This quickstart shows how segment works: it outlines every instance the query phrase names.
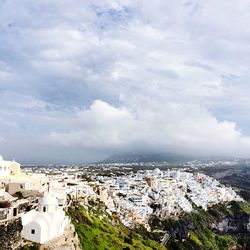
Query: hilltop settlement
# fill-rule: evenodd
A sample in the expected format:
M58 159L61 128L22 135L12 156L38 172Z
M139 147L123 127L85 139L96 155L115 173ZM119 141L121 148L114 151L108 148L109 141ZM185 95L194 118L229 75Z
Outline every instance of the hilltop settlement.
M65 166L27 167L21 169L20 164L14 161L7 161L0 157L0 227L4 228L1 232L0 242L4 249L18 249L30 243L36 243L45 249L59 249L66 246L70 249L82 249L73 224L67 214L68 208L76 201L87 209L90 202L98 202L104 205L107 214L111 215L116 214L123 225L130 229L139 225L149 232L152 230L149 223L149 219L153 215L162 220L169 218L179 218L185 213L194 213L198 209L206 210L213 205L233 201L243 202L243 200L231 187L223 185L216 180L204 174L193 173L186 169L167 169L163 171L158 168L134 171L123 164L111 166L102 165L97 172L93 166Z

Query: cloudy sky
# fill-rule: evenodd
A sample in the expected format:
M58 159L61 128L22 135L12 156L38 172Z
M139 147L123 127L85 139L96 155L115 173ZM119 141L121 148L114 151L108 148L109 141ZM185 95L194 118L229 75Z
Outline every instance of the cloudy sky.
M228 155L250 157L250 65L250 0L159 0L151 1L133 0L0 0L0 153L6 158L14 158L21 162L84 162L95 161L119 151L132 151L175 152L199 155Z

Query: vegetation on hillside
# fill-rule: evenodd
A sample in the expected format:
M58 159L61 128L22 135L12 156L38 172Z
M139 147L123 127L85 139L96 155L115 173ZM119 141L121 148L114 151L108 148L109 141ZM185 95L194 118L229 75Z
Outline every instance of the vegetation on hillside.
M18 249L19 250L39 250L39 247L34 245L26 245L28 246L24 246Z
M141 249L148 250L153 249L162 250L166 249L195 250L225 250L229 249L233 246L239 245L244 246L246 250L250 245L250 237L246 227L250 214L250 203L239 204L235 202L227 204L219 204L214 206L206 211L198 209L192 213L185 214L179 220L170 219L162 221L155 217L151 217L150 224L155 233L149 233L141 227L131 230L122 225L116 215L111 216L104 211L106 210L100 206L102 205L97 203L85 208L77 203L70 207L68 213L75 227L81 242L82 248L86 250L94 250ZM229 226L224 232L217 229L220 222L226 219L229 221ZM164 235L161 230L168 232L170 236L167 246L163 246L160 242Z
M81 243L83 250L113 250L122 249L126 250L133 249L149 250L153 249L158 250L166 250L166 248L159 243L151 239L145 234L143 235L135 230L131 230L122 225L119 220L115 215L111 216L98 207L98 206L88 210L79 204L75 204L75 205L69 208L68 213L75 227Z
M249 208L250 210L250 203L245 203L239 204L235 202L232 202L228 204L218 204L214 206L206 211L197 208L195 212L186 214L178 220L170 219L162 221L155 217L151 217L150 224L153 229L160 228L170 233L171 237L167 245L169 249L182 249L195 250L199 249L216 250L226 250L233 246L240 245L246 247L243 249L249 249L250 245L250 234L247 229L247 224L250 217ZM224 227L222 226L224 221Z

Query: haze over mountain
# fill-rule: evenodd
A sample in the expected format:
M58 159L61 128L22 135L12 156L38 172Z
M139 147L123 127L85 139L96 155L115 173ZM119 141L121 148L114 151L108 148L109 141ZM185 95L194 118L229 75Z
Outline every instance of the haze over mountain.
M159 0L153 1L135 0L57 0L53 1L43 0L6 1L0 1L0 101L0 153L7 159L15 158L18 162L57 162L61 163L98 161L118 152L134 151L138 150L150 152L173 152L190 155L223 155L249 157L250 153L250 97L250 70L250 28L250 2L246 0L199 1L195 0Z
M171 153L119 153L121 154L116 154L109 157L102 161L100 162L103 163L128 163L157 162L180 163L183 163L190 160L193 160L198 159L194 157L177 154Z
M156 162L161 163L163 162L177 164L181 164L185 163L189 161L196 161L205 162L212 161L216 162L221 161L236 161L242 165L244 165L246 161L250 160L246 158L237 158L230 156L217 156L219 155L213 156L199 156L182 154L178 153L168 152L163 153L157 152L121 152L112 155L108 157L101 161L99 162L102 163L145 163Z

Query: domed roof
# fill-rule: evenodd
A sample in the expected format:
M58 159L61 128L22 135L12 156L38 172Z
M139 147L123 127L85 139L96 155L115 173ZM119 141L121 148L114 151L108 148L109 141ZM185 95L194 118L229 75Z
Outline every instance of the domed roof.
M57 198L50 193L45 193L40 202L40 205L54 205L58 206L58 202Z
M155 176L157 176L161 175L161 170L158 168L156 168L154 169L152 174Z
M36 222L37 223L44 228L45 226L48 227L48 226L51 222L51 216L49 214L43 213L37 213L32 217L32 221Z

